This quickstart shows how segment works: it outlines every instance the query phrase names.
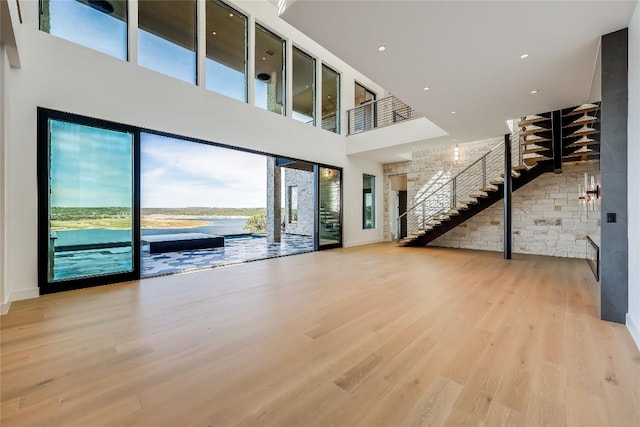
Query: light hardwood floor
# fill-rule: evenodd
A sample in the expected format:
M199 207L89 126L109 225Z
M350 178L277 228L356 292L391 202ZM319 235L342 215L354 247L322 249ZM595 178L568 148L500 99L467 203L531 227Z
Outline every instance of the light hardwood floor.
M15 303L1 321L2 426L26 425L77 426L123 425L374 426L429 425L640 426L640 355L624 326L598 320L597 285L585 261L520 255L507 263L500 253L436 248L399 248L387 243L357 248L334 250L54 295Z

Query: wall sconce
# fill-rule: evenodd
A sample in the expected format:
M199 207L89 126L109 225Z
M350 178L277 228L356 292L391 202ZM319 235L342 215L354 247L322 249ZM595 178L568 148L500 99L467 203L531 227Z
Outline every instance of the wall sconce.
M460 153L459 146L457 145L455 145L453 153L454 159L454 163L456 163L457 164L460 158Z
M594 175L589 178L587 172L584 175L584 184L578 184L578 195L579 203L582 205L586 212L595 212L596 208L596 203L600 198L600 188L599 184L596 184Z

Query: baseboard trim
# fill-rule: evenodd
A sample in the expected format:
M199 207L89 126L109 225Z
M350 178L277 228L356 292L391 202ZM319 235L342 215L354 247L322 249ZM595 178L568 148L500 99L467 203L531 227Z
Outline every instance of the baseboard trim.
M9 302L10 301L17 301L27 299L35 298L39 296L39 289L37 288L35 289L28 289L15 291L10 294Z
M640 350L640 330L639 323L634 320L629 313L626 313L626 325L635 343L639 350Z
M372 244L375 244L389 242L389 240L385 239L377 239L379 240L369 241L364 241L347 243L343 244L343 247L347 248Z
M11 303L11 301L8 301L8 302L0 304L0 315L4 315L8 313Z

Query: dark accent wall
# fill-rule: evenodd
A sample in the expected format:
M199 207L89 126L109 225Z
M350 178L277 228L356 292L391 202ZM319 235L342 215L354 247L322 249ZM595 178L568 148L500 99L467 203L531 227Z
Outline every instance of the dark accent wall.
M601 179L602 190L601 209L601 319L620 323L624 323L628 307L628 251L627 228L628 217L627 210L627 128L628 104L628 30L624 29L602 36L602 76ZM615 213L615 222L607 222L612 220L612 213Z

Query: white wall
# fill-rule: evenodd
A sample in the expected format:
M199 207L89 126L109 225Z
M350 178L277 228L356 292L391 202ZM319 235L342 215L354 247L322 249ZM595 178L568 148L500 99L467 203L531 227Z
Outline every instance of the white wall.
M37 251L36 110L39 106L196 138L332 165L344 168L344 245L350 245L381 241L383 228L362 231L360 210L363 172L382 177L382 166L376 163L348 159L345 153L345 138L225 97L100 53L39 31L38 26L38 1L21 2L24 21L21 30L21 69L6 68L5 87L11 88L11 103L6 104L6 114L12 119L6 123L5 169L3 173L5 198L5 262L3 270L6 287L2 302L37 296ZM240 8L264 25L295 43L342 73L342 93L343 111L353 106L354 79L381 93L382 89L278 18L274 7L266 2L241 1ZM381 194L378 198L378 218L382 217Z
M383 222L384 198L383 175L382 165L362 159L354 158L349 158L344 171L343 183L344 187L344 208L343 217L345 225L343 237L345 246L347 247L383 241ZM375 229L363 229L362 207L363 189L363 184L362 175L366 174L375 176Z
M629 66L628 70L629 80L628 143L628 211L629 218L628 225L628 258L629 262L628 281L628 310L626 323L639 349L640 347L640 262L640 202L640 194L638 190L640 183L640 136L640 2L638 2L629 26Z
M0 186L0 315L5 314L9 307L5 303L6 299L5 284L6 284L5 277L6 272L4 258L4 232L5 226L4 222L5 214L4 192L5 154L4 155L6 139L5 136L6 129L5 122L5 116L7 112L8 99L4 83L5 67L7 62L6 55L6 50L4 45L0 44L0 177L4 177Z

